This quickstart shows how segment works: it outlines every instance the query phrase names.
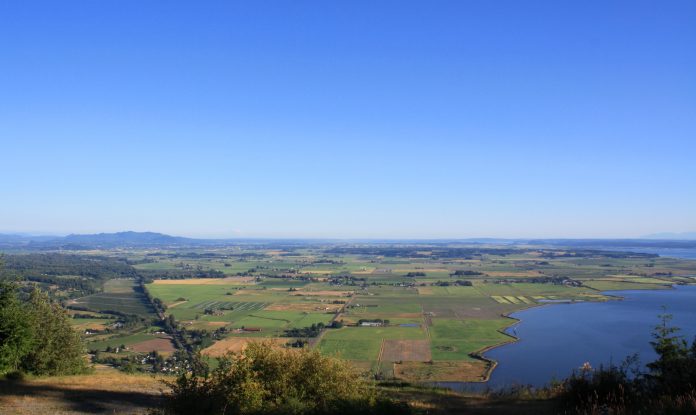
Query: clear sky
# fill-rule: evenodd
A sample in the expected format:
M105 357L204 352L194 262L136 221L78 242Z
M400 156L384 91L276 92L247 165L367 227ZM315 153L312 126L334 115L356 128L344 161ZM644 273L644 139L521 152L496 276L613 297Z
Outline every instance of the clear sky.
M154 231L186 236L401 238L530 237L632 237L654 232L696 230L696 5L695 1L358 1L200 1L144 0L36 1L0 1L0 231L42 233Z

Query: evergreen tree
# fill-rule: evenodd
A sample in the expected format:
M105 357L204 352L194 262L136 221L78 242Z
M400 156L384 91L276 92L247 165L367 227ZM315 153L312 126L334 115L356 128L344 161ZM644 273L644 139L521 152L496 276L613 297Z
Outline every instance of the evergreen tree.
M78 333L71 327L66 311L58 304L50 300L46 293L34 288L30 295L28 303L28 318L35 331L34 341L31 350L23 360L22 367L26 372L42 375L64 375L81 373L85 371L87 367L84 357L85 351L82 341Z
M659 316L661 319L661 324L656 327L653 333L653 340L651 344L658 356L658 359L646 365L650 370L648 378L654 382L658 388L664 391L676 392L684 388L690 367L694 363L689 361L689 346L685 339L679 334L680 329L671 325L672 315L664 313Z
M23 357L29 353L33 344L34 336L34 331L27 317L25 308L20 301L17 294L17 285L6 282L0 282L0 374L18 370Z

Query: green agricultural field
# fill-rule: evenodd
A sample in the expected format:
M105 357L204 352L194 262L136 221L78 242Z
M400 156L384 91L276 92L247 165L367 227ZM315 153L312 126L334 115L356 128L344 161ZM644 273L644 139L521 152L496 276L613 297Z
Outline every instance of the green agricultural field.
M78 308L86 308L92 311L100 312L109 311L115 311L130 314L145 315L152 314L154 311L141 291L136 290L137 286L135 280L121 279L114 279L106 282L104 286L104 292L76 299L69 302L68 305Z
M469 354L476 352L484 348L512 341L511 337L499 332L515 321L508 319L484 320L462 320L434 319L433 324L429 329L431 336L431 349L434 360L465 360L470 359Z
M345 327L341 329L328 330L322 339L319 345L319 349L326 354L338 355L345 359L352 360L376 362L379 356L380 349L383 340L416 340L427 339L427 333L419 327Z
M465 368L473 379L483 377L486 363L472 358L472 354L513 340L503 330L514 321L506 315L553 300L604 301L615 299L602 294L602 290L667 288L671 283L696 283L696 261L682 260L624 253L541 247L454 244L413 246L381 244L360 244L270 247L264 246L242 246L216 249L212 252L201 249L184 252L163 252L150 263L140 263L135 268L151 271L218 270L231 277L226 279L170 280L147 284L148 291L167 305L166 314L172 315L185 327L212 331L224 326L227 338L281 338L287 329L299 329L319 323L328 324L333 320L345 324L342 328L327 328L308 344L324 353L341 355L359 367L391 375L395 373L392 363L403 360L408 363L401 367L435 376ZM390 321L385 327L361 327L359 320ZM121 281L123 294L130 288ZM119 295L112 286L110 296ZM247 332L241 328L261 329Z

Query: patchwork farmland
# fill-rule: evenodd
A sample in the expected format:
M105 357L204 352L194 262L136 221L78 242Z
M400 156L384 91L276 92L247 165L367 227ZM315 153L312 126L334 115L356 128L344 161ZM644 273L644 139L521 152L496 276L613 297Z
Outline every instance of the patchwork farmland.
M114 311L126 314L147 315L154 313L154 310L145 297L144 293L138 290L137 281L132 279L115 279L107 281L104 285L104 292L91 295L70 301L68 305L74 308L83 308L99 312L108 311Z
M642 255L555 250L542 248L454 247L333 246L315 247L222 249L217 251L186 254L161 252L136 267L155 277L160 271L165 278L154 278L145 285L147 293L163 305L165 317L175 322L185 336L198 339L194 346L210 359L241 350L251 341L267 341L285 347L308 347L349 360L355 366L378 376L408 380L480 381L486 379L494 365L484 357L487 349L516 340L505 330L516 321L506 316L510 313L549 302L611 301L616 299L601 292L605 289L662 289L677 281L691 281L694 266L688 261ZM96 311L109 310L152 316L153 309L131 280L112 280L105 287L104 292L74 300L71 305ZM134 351L153 346L171 354L172 339L164 338L155 326L130 333L93 338L90 346L98 349L121 344ZM93 322L86 318L79 328L106 327L111 322L96 315ZM215 270L216 277L186 278L192 269L199 273ZM134 260L143 260L135 250Z

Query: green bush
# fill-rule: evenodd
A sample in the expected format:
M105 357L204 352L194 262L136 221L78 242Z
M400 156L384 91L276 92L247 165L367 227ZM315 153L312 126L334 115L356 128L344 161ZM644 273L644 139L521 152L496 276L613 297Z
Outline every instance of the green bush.
M220 359L218 367L211 371L200 370L181 373L175 382L167 383L173 389L167 400L163 412L173 414L259 415L264 414L292 415L351 414L409 414L410 410L407 405L394 402L379 396L373 384L360 375L344 361L321 355L318 351L282 349L267 343L252 343L241 354L230 354Z
M60 305L50 300L48 296L37 288L32 290L25 302L20 299L17 285L3 282L0 286L0 374L19 372L41 375L66 375L84 373L87 369L84 347L79 335L72 327L66 312Z

